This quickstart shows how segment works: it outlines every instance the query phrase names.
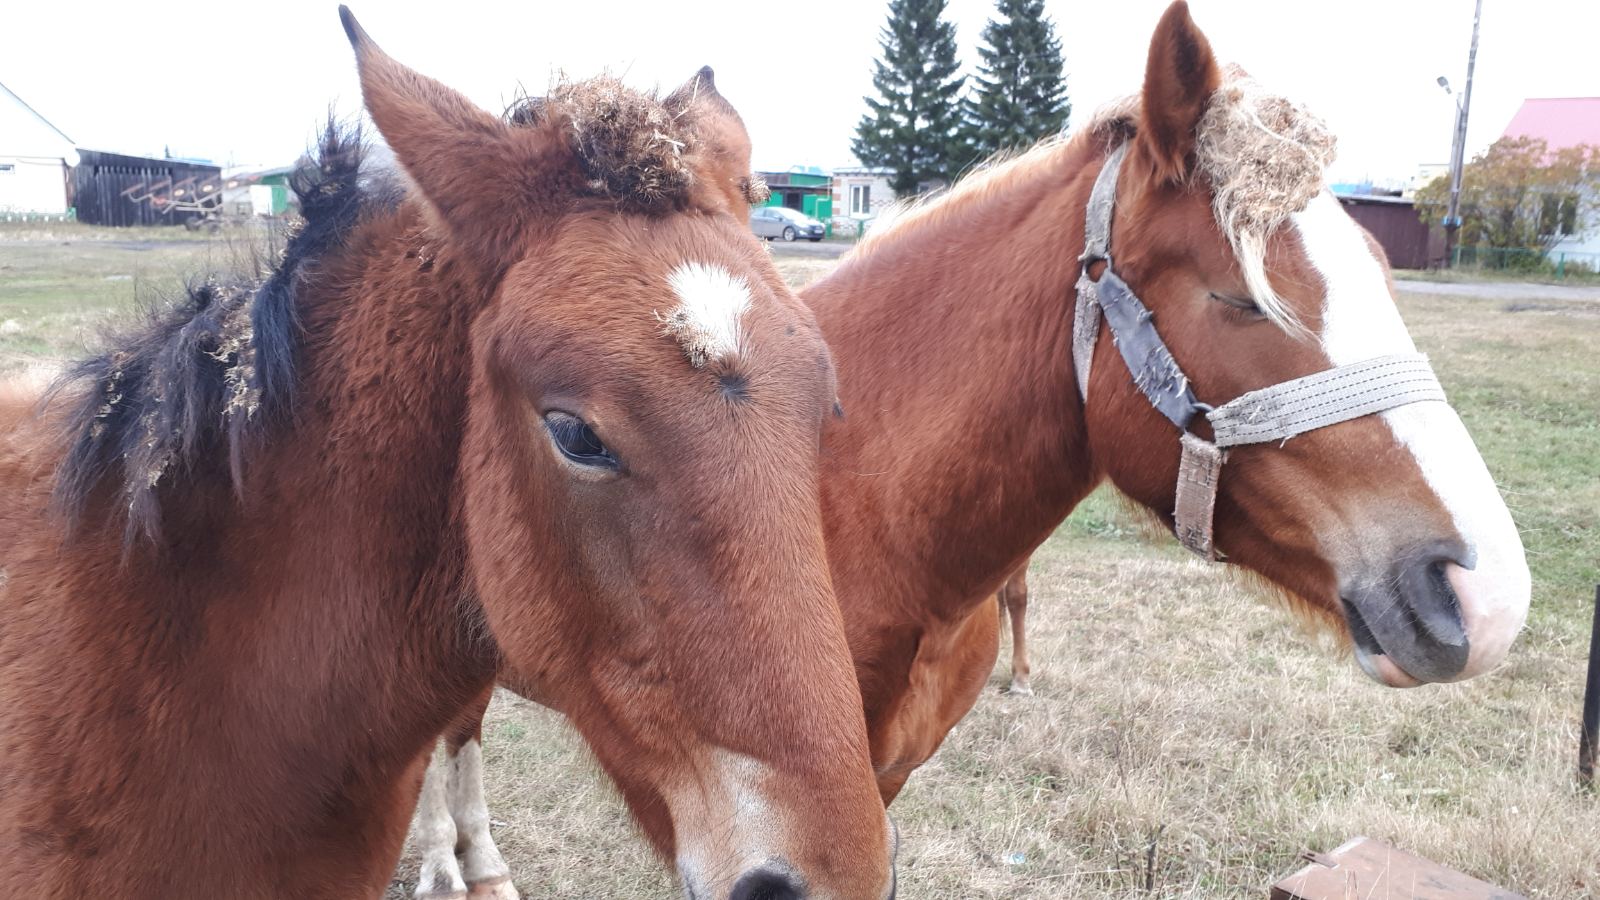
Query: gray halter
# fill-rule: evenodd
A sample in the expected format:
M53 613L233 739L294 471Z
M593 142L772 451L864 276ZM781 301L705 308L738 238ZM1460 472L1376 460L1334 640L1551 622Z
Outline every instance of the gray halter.
M1301 433L1413 403L1447 399L1424 355L1416 353L1377 357L1252 391L1215 408L1198 400L1188 379L1156 331L1151 312L1114 270L1109 249L1117 181L1129 145L1123 143L1110 154L1094 185L1086 211L1086 246L1082 257L1073 330L1073 357L1081 397L1086 403L1090 372L1102 316L1134 382L1150 403L1180 430L1181 455L1173 517L1175 534L1184 546L1208 560L1214 560L1213 514L1221 468L1229 446L1287 440ZM1211 423L1215 439L1209 442L1190 432L1190 424L1198 414ZM1090 278L1089 269L1094 262L1106 263L1099 280Z

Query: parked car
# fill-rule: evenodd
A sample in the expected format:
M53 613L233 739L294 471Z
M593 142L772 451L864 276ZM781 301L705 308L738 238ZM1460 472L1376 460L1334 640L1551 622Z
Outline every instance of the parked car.
M780 238L785 241L792 241L802 237L814 242L822 240L826 231L824 224L816 219L794 210L782 207L763 207L751 210L750 223L753 234L770 240Z

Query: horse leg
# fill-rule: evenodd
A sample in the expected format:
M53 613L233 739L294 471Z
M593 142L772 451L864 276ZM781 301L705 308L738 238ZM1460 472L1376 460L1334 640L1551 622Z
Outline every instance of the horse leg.
M1007 613L1010 620L1013 647L1012 652L1012 681L1008 693L1025 696L1033 695L1030 682L1030 666L1027 655L1025 621L1028 599L1027 573L1026 564L1015 572L1002 588L1000 595L1002 609Z
M913 772L933 756L952 728L973 708L991 674L998 655L998 606L984 603L959 623L934 623L924 628L900 699L874 744L873 756L880 792L886 806L892 802Z
M460 900L467 896L467 887L456 857L457 827L450 810L449 787L452 765L445 742L440 740L435 747L425 774L417 808L415 839L422 858L415 896L416 900Z
M464 715L446 737L450 757L449 810L454 820L457 837L454 849L460 859L463 875L472 897L487 900L519 900L519 894L512 882L510 870L493 840L490 830L490 819L483 787L483 766L481 740L482 720L492 691L484 694L469 715Z

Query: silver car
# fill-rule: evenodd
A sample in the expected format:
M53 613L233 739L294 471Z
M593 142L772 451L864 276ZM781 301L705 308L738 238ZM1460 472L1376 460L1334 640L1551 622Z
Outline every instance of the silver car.
M780 238L785 241L792 241L802 237L814 242L821 241L825 235L826 229L823 223L798 211L782 207L763 207L751 210L750 221L751 230L755 235L769 240Z

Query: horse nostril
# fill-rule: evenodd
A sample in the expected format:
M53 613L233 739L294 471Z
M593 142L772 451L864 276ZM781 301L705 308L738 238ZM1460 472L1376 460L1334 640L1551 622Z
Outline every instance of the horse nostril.
M763 868L745 874L736 883L728 900L804 900L805 895L801 887L789 874L779 871Z
M1459 598L1445 574L1446 561L1433 561L1425 566L1421 580L1424 586L1412 603L1413 614L1423 632L1441 644L1454 647L1463 646L1467 640L1462 619Z

